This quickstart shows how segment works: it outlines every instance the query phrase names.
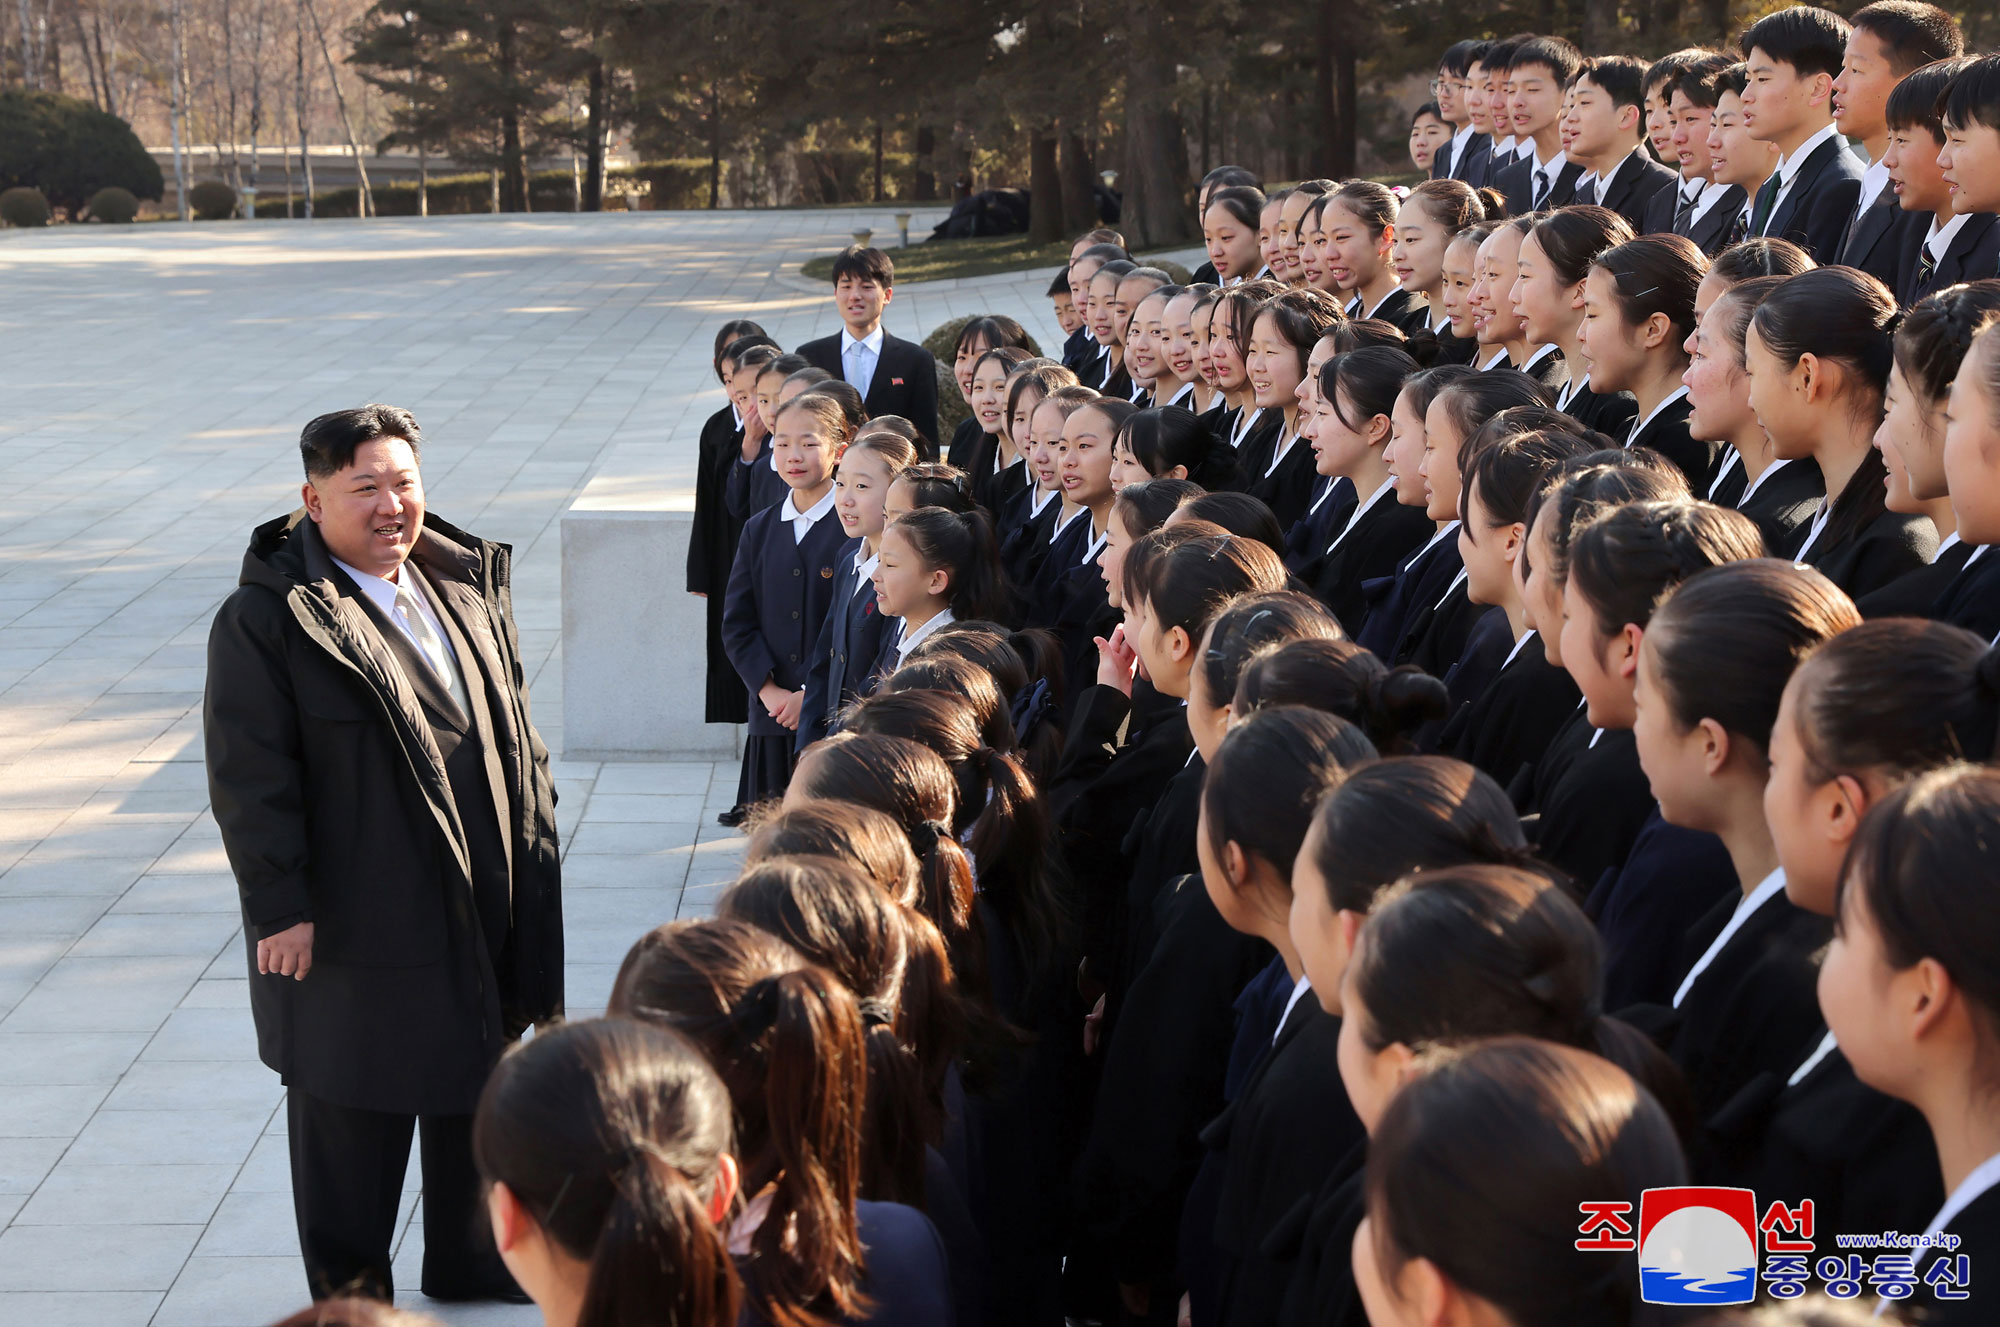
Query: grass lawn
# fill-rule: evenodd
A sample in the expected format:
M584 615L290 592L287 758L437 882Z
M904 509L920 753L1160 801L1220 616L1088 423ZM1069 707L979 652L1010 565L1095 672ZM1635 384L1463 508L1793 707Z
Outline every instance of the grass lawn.
M1068 239L1045 245L1032 244L1024 234L999 237L956 240L930 240L912 243L908 248L885 247L895 266L897 285L1033 269L1040 269L1051 274L1066 263L1071 245ZM829 280L835 255L827 254L806 261L800 270L805 278Z

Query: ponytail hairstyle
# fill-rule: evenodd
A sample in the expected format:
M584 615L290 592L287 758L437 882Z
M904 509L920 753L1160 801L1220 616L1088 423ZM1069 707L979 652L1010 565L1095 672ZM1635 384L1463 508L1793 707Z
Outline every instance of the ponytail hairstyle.
M1237 722L1268 708L1303 706L1332 714L1357 726L1382 755L1402 755L1414 749L1415 734L1425 723L1446 717L1450 705L1443 683L1412 663L1389 668L1372 652L1347 640L1307 638L1290 641L1257 655L1241 670L1230 711Z
M1247 358L1250 336L1258 319L1269 317L1278 338L1290 346L1296 356L1299 375L1303 380L1314 344L1345 318L1338 301L1332 296L1313 288L1290 289L1260 305L1248 325L1238 329L1239 348Z
M971 707L981 740L996 751L1013 753L1017 744L1008 706L993 675L958 654L935 653L919 658L912 658L882 683L876 694L937 692L965 701Z
M1700 247L1682 235L1669 233L1647 235L1621 243L1595 256L1590 266L1605 272L1611 280L1614 301L1627 327L1642 325L1657 313L1667 317L1671 325L1670 348L1685 361L1682 345L1693 332L1696 321L1694 307L1697 290L1709 264Z
M1804 273L1771 292L1756 309L1751 322L1768 350L1789 372L1806 353L1841 365L1851 386L1850 407L1855 416L1879 423L1889 374L1894 361L1894 335L1902 316L1893 295L1876 277L1849 267L1826 267ZM1885 467L1878 450L1871 447L1841 492L1834 496L1821 546L1832 548L1859 534L1886 510Z
M1733 562L1695 573L1671 592L1654 612L1645 642L1674 722L1683 733L1705 718L1713 718L1726 732L1754 741L1760 756L1768 751L1772 728L1786 683L1804 656L1862 620L1849 597L1815 568L1774 559L1759 558Z
M1128 533L1135 539L1161 528L1169 517L1181 507L1204 493L1201 486L1188 480L1170 479L1149 480L1127 485L1114 499L1113 507Z
M1290 641L1304 639L1343 640L1344 632L1325 606L1310 596L1289 589L1242 594L1228 601L1211 620L1204 643L1195 656L1193 672L1201 677L1205 693L1217 706L1235 696L1243 670L1258 653Z
M1568 581L1574 533L1596 515L1625 504L1655 501L1691 500L1686 474L1649 448L1596 451L1545 482L1529 526L1545 519L1553 521L1547 540L1551 555L1546 572L1559 587Z
M1235 596L1246 593L1275 591L1284 588L1288 576L1278 554L1259 541L1236 536L1218 528L1189 523L1179 528L1198 532L1170 545L1154 557L1134 559L1129 553L1125 568L1126 595L1142 598L1162 631L1179 626L1197 643L1213 616ZM1173 532L1162 529L1134 543L1134 551L1149 541L1164 545Z
M1372 418L1391 416L1404 383L1419 371L1417 362L1403 350L1387 347L1369 347L1334 356L1320 368L1317 386L1335 415L1350 431L1361 432ZM1350 420L1341 400L1342 393L1358 417Z
M1456 179L1431 179L1423 182L1410 190L1403 203L1415 202L1421 207L1425 215L1449 233L1448 239L1485 219L1485 209L1477 193L1468 185Z
M1286 542L1284 530L1270 506L1261 499L1241 491L1228 490L1204 493L1183 503L1180 510L1184 513L1176 524L1184 522L1203 522L1240 537L1256 541L1282 555Z
M1594 924L1546 866L1448 865L1410 875L1383 891L1368 916L1347 972L1362 1009L1344 1006L1366 1048L1378 1053L1397 1043L1417 1052L1504 1036L1530 1036L1591 1052L1623 1068L1686 1122L1687 1096L1675 1065L1635 1027L1604 1015L1601 1005L1602 947Z
M957 618L990 618L1004 613L1008 596L991 522L982 510L959 512L927 506L917 508L891 521L887 528L902 534L927 571L946 570L949 577L949 608Z
M1894 361L1912 390L1931 408L1944 401L1977 334L2000 319L2000 283L1984 280L1973 283L1954 285L1927 296L1907 311L1894 339Z
M1471 439L1488 419L1511 407L1534 406L1552 409L1555 397L1552 391L1532 376L1513 369L1495 369L1448 381L1436 393L1433 402L1441 408L1459 434L1462 443Z
M1325 883L1331 911L1369 912L1379 891L1412 872L1476 863L1526 865L1533 862L1511 799L1490 776L1463 761L1441 756L1410 756L1385 759L1356 772L1320 804L1315 814L1320 833L1313 865Z
M832 858L800 856L775 859L747 869L717 903L717 917L747 923L788 943L799 955L835 976L856 999L865 1030L867 1061L866 1117L862 1143L860 1196L925 1208L925 1141L941 1136L942 1120L929 1118L922 1064L894 1031L908 958L908 933L896 915L899 908L857 870Z
M607 1008L611 1017L664 1025L686 1034L705 1054L728 1089L738 1127L745 1194L772 1188L772 1203L751 1238L751 1254L742 1266L752 1312L775 1327L821 1327L866 1313L866 1255L856 1223L866 1089L864 1030L856 1000L832 975L806 962L780 939L744 922L670 922L641 937L622 962Z
M731 1102L723 1083L693 1044L673 1031L614 1019L562 1024L510 1049L494 1068L480 1097L472 1129L472 1155L486 1184L504 1184L559 1249L590 1267L577 1327L636 1327L664 1322L683 1327L733 1327L743 1291L722 1230L710 1216L722 1157L732 1151Z
M2000 823L2000 772L1985 766L1955 764L1923 774L1889 794L1865 815L1846 860L1837 907L1844 931L1850 891L1856 890L1875 927L1886 963L1898 973L1927 958L1939 964L1973 1008L1981 1042L1974 1065L1984 1085L1994 1081L1991 1053L1994 1023L2000 1018L2000 970L1991 962L1995 944L2000 942L2000 896L1990 886L1996 875L1994 824Z
M934 659L959 658L990 675L1004 703L1004 712L1013 729L1015 746L1038 785L1048 782L1062 753L1063 735L1058 720L1063 702L1064 682L1060 645L1052 633L1037 627L1014 632L992 622L956 621L927 637L912 651L904 669Z
M1191 411L1175 406L1160 406L1128 414L1117 430L1116 439L1151 478L1159 479L1178 466L1191 478L1200 470L1214 440L1208 426Z
M1379 238L1393 226L1398 205L1396 195L1386 186L1372 180L1356 179L1345 182L1326 196L1326 205L1338 204L1358 221L1370 235Z
M1723 338L1733 354L1737 371L1743 371L1746 363L1745 345L1748 328L1757 309L1766 298L1789 279L1784 277L1751 277L1733 284L1717 297L1715 304L1721 310L1718 317Z
M1354 319L1350 318L1334 325L1321 339L1331 341L1335 355L1343 355L1365 348L1389 348L1403 351L1422 364L1422 359L1417 353L1419 347L1398 325L1379 318Z
M746 868L778 857L809 856L838 860L856 869L886 898L905 906L915 906L921 898L920 868L901 825L885 812L852 803L810 802L764 816L755 822L744 854Z
M1230 185L1213 190L1208 199L1208 208L1221 207L1240 224L1254 232L1261 225L1261 215L1267 201L1262 191L1251 185Z
M972 495L970 479L963 471L943 462L920 462L905 469L895 478L907 486L913 510L937 507L960 516L970 514L977 505Z
M1953 761L1986 762L1993 757L2000 720L2000 653L1969 631L1939 621L1893 618L1862 623L1826 641L1799 666L1793 685L1795 728L1812 786L1822 786L1839 775L1875 771L1898 783Z
M1639 1274L1634 1260L1579 1257L1572 1223L1581 1206L1613 1199L1637 1209L1645 1190L1685 1185L1689 1173L1672 1119L1659 1100L1627 1071L1580 1048L1509 1036L1424 1058L1424 1072L1401 1088L1385 1109L1370 1144L1364 1192L1371 1236L1368 1252L1392 1298L1405 1264L1423 1258L1463 1294L1485 1301L1510 1323L1560 1323L1567 1327L1628 1327L1641 1319Z
M1710 274L1719 281L1734 286L1751 279L1767 277L1794 277L1815 269L1818 265L1805 249L1793 242L1778 237L1753 237L1739 242L1716 256L1710 267Z
M1694 573L1722 564L1764 557L1763 539L1755 523L1737 511L1690 499L1641 502L1610 508L1570 533L1568 575L1594 612L1593 630L1599 641L1618 635L1626 625L1647 626L1660 599Z
M1543 214L1516 219L1525 236L1531 236L1547 258L1558 282L1564 287L1573 286L1584 280L1593 261L1608 250L1632 241L1635 237L1631 225L1619 214L1609 209L1593 205L1571 205Z
M817 391L806 391L777 406L773 416L774 426L787 412L798 411L810 416L817 431L832 449L834 460L857 432L857 422L851 419L839 400L828 394Z
M1592 453L1592 445L1574 434L1540 430L1503 437L1465 457L1462 452L1463 477L1459 497L1459 516L1467 538L1474 538L1469 505L1476 490L1493 528L1526 523L1532 503L1546 481L1566 465Z
M974 708L962 698L940 691L896 691L876 694L855 707L847 727L854 732L906 739L934 751L950 768L955 782L957 811L950 829L970 851L982 898L1006 924L1011 937L1019 944L1032 971L1040 971L1060 946L1069 926L1048 858L1049 830L1047 813L1037 786L1015 757L984 743Z
M1293 865L1318 803L1352 771L1377 759L1377 751L1357 726L1328 712L1295 706L1281 706L1257 712L1234 724L1223 738L1203 781L1201 795L1210 846L1219 861L1228 842L1265 861L1289 887Z
M848 426L850 436L871 420L863 399L857 388L815 367L810 367L788 376L785 385L804 383L806 389L798 394L822 397L832 400L839 408ZM815 380L807 375L820 375Z

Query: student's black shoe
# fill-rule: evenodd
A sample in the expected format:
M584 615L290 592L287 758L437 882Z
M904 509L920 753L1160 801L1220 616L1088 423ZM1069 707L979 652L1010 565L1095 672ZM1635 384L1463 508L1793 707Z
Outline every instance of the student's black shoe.
M725 827L740 827L748 817L749 810L746 806L739 804L717 815L717 823Z

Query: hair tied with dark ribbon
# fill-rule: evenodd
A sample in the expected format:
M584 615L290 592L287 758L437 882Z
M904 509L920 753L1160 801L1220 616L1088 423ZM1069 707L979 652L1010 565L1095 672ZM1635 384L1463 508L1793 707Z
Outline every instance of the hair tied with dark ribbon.
M916 825L910 832L913 847L917 850L920 856L927 856L936 851L940 841L950 838L951 832L949 825L937 820L927 819Z
M870 1028L891 1026L894 1021L895 1011L893 1005L888 1001L879 997L869 997L858 1002L859 1009L864 1025Z
M1032 687L1017 693L1010 708L1010 716L1018 745L1027 746L1029 737L1045 719L1052 703L1052 692L1048 679L1036 679Z

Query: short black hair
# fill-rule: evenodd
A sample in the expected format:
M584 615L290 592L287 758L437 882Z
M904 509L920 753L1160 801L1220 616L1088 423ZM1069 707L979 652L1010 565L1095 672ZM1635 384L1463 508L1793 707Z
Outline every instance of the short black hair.
M1465 39L1453 43L1440 56L1437 67L1445 73L1462 78L1468 74L1471 67L1490 43L1474 39Z
M860 281L872 281L885 289L892 288L894 274L893 263L887 254L880 249L856 246L848 248L834 258L831 273L831 282L837 286L844 276Z
M1976 124L1987 128L2000 129L2000 55L1975 58L1953 78L1943 96L1942 119L1946 125L1962 130Z
M1244 167L1236 165L1221 165L1207 172L1201 182L1201 189L1211 191L1224 187L1247 186L1261 190L1261 180L1255 173Z
M1412 128L1422 118L1427 115L1444 123L1439 106L1435 100L1430 100L1420 105L1412 112L1411 119Z
M1524 68L1539 65L1549 68L1556 81L1566 86L1575 76L1584 59L1577 47L1564 38L1552 36L1538 36L1522 43L1514 48L1507 63L1508 73Z
M1956 19L1944 10L1920 0L1878 0L1855 13L1850 21L1854 29L1867 31L1879 40L1897 74L1905 76L1916 69L1965 54L1964 35Z
M1583 63L1574 77L1578 80L1587 79L1611 97L1614 108L1630 105L1642 107L1649 67L1637 57L1621 55L1593 57Z
M1690 103L1699 108L1713 110L1718 102L1721 89L1721 77L1726 71L1740 63L1727 54L1720 52L1711 52L1682 71L1667 92L1669 97L1677 91L1687 98Z
M421 430L409 410L389 405L373 403L359 407L332 412L313 418L301 431L299 447L306 477L310 480L325 479L349 467L359 446L385 437L405 440L414 454L421 456Z
M1093 280L1100 276L1109 275L1120 280L1127 275L1136 270L1138 265L1127 259L1113 259L1102 264L1094 275Z
M1094 260L1100 264L1112 261L1129 260L1129 254L1123 246L1106 243L1099 243L1091 246L1075 256L1071 265L1088 260Z
M1747 28L1739 40L1739 49L1747 59L1753 50L1760 49L1777 62L1789 65L1800 74L1838 76L1842 69L1846 43L1852 29L1846 20L1829 10L1807 5L1795 5L1764 17Z
M1072 293L1068 282L1069 270L1067 266L1056 271L1045 294L1048 298L1063 297L1069 297Z
M1703 48L1684 48L1658 58L1645 68L1642 83L1643 92L1651 92L1658 88L1663 98L1670 96L1675 83L1691 68L1701 60L1716 53ZM1669 85L1661 88L1662 83Z
M1941 148L1944 142L1942 108L1946 92L1955 77L1974 62L1971 57L1959 57L1935 61L1905 75L1892 89L1886 101L1884 116L1887 126L1892 130L1922 129L1928 131Z
M1747 86L1748 76L1747 62L1738 60L1725 67L1714 76L1714 85L1718 101L1721 94L1725 92L1733 93L1741 97Z
M1505 71L1515 50L1526 41L1533 40L1532 35L1506 37L1487 43L1483 52L1474 61L1490 72Z

